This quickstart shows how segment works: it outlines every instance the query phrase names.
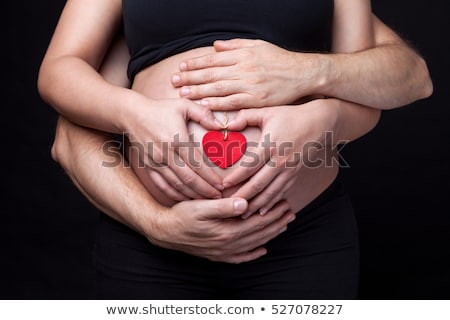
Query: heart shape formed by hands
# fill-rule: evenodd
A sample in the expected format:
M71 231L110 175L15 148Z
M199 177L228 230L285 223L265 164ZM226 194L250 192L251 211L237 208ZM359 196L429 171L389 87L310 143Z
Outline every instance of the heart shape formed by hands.
M224 169L231 166L239 160L245 152L247 146L247 142L245 136L239 132L228 131L226 135L221 131L209 131L203 136L202 143L203 149L208 158L215 164L221 168Z

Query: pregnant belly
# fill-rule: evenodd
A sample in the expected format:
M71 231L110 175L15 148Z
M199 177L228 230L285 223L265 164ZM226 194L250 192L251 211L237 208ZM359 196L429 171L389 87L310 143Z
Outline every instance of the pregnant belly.
M172 85L170 79L173 74L178 71L179 64L185 59L199 56L214 52L213 47L205 47L191 50L168 58L158 63L143 70L136 76L132 89L137 91L153 99L164 99L179 98L179 93ZM297 173L301 176L285 196L291 205L291 209L298 211L312 200L330 184L336 175L337 168L309 168L304 167ZM159 190L149 175L149 169L140 167L139 165L137 151L134 149L129 149L129 160L132 167L140 179L151 193L161 204L169 206L176 203ZM197 123L191 121L188 124L188 130L203 153L201 145L202 140L207 131ZM241 132L245 137L248 144L256 145L260 140L261 132L259 128L255 127L248 127ZM233 166L223 169L211 163L212 168L222 177L228 176L231 172L241 165L242 157ZM230 111L226 116L223 112L214 112L216 118L224 122L225 117L232 118L235 113ZM232 194L239 186L239 185L224 191L224 197Z

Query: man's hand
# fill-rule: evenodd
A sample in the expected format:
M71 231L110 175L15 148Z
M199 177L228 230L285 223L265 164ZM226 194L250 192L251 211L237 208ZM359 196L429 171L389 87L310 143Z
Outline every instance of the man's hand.
M217 41L213 44L217 52L200 57L187 60L180 64L180 72L172 76L172 84L179 89L181 97L199 101L202 105L214 110L237 110L243 108L252 108L288 104L312 92L307 91L311 84L313 73L318 71L314 65L315 61L314 55L295 53L261 40L234 39L227 41Z
M237 264L254 260L266 254L265 244L286 230L288 224L295 219L295 215L289 211L288 204L284 200L278 203L264 216L256 215L245 220L240 217L247 209L247 200L236 198L227 198L216 200L194 200L181 202L159 214L157 222L152 224L157 226L157 232L153 231L148 237L151 242L161 247L176 250L215 261Z

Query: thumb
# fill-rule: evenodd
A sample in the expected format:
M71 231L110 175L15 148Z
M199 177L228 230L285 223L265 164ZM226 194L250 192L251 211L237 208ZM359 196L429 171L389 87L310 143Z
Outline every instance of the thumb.
M236 217L240 216L245 213L248 207L248 203L245 199L239 198L222 198L224 199L210 200L197 200L191 201L196 203L196 210L199 215L200 219L207 220L220 219L224 219Z
M261 109L242 109L237 113L235 117L228 122L227 129L235 131L239 131L244 129L249 126L256 126L261 128L263 123L264 117L264 111L261 107Z
M215 118L211 110L205 107L193 102L188 101L189 103L187 104L186 113L187 120L192 120L198 123L206 129L211 130L221 130L223 126L221 122Z
M214 47L216 51L224 51L238 49L244 48L253 47L261 43L260 42L259 40L246 39L242 39L238 38L239 39L223 40L218 40L214 42Z

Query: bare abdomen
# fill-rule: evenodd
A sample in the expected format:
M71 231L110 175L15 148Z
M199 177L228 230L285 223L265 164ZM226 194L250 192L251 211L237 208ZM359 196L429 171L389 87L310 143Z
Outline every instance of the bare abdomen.
M178 90L173 87L171 83L171 77L174 73L179 71L178 67L181 61L188 58L196 57L213 52L213 47L195 49L173 56L143 70L135 77L133 89L153 99L162 99L179 98ZM298 172L299 177L286 196L288 201L291 205L292 210L297 211L301 209L321 193L334 179L338 170L337 166L330 167L308 168L304 167ZM175 202L170 200L165 194L161 193L149 177L147 169L138 167L137 154L130 149L129 158L131 165L138 176L153 196L163 205L171 205ZM189 133L193 135L195 142L201 143L202 138L207 131L198 124L191 121L188 125ZM241 132L246 138L249 143L257 143L260 139L261 132L259 128L253 127L249 127ZM224 177L237 168L240 164L241 159L231 167L224 169L213 166L214 170L221 176ZM224 191L224 196L228 196L236 190L238 186ZM216 118L223 121L224 117L223 112L214 112ZM229 112L227 117L232 117L233 113Z

